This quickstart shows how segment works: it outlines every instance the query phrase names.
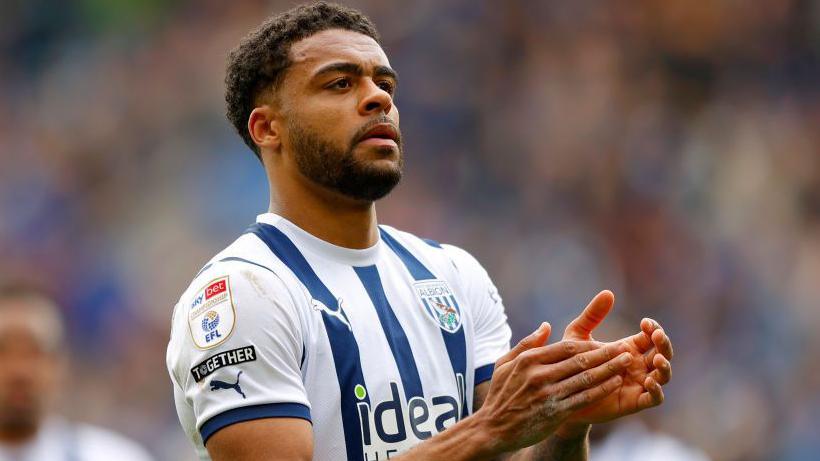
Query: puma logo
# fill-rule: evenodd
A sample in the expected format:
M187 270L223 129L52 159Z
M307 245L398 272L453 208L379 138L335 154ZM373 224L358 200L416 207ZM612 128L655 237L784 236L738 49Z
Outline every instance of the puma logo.
M344 302L342 298L338 298L338 308L335 310L330 309L330 308L319 300L314 298L311 303L314 310L324 312L330 316L336 319L349 329L352 332L352 328L347 317L346 313L344 312L343 305Z
M239 384L239 379L243 371L240 370L237 375L236 382L232 384L222 381L213 378L210 382L210 390L212 391L224 389L233 389L241 395L245 399L246 397Z

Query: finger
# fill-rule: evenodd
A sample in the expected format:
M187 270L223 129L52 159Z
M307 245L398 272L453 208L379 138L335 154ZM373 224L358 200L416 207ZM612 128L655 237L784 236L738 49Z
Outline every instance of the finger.
M656 382L661 385L667 384L671 380L672 372L671 364L662 354L655 354L653 361L654 369L649 375Z
M624 344L620 342L606 344L602 347L586 352L577 354L555 364L550 370L550 375L555 382L577 374L585 370L596 367L617 357L621 353L626 352L626 348Z
M601 348L601 344L591 341L561 341L550 345L535 348L522 352L519 356L518 360L522 363L528 365L538 365L555 364L578 354Z
M542 322L540 326L532 333L526 337L522 338L513 348L496 361L496 368L497 368L506 363L511 361L527 350L542 346L547 342L551 332L551 325L547 322Z
M659 352L668 360L672 360L673 354L673 350L672 346L671 341L668 336L663 329L660 328L655 330L651 335L652 342Z
M646 317L648 318L643 318L640 324L641 330L645 332L647 335L651 337L652 333L657 329L661 328L659 323L653 319Z
M621 341L626 341L631 342L637 347L640 353L644 353L648 351L654 347L650 336L642 331L631 336L625 338Z
M636 411L640 411L649 408L660 405L664 400L664 396L662 388L653 378L647 377L644 383L644 386L647 391L639 395L637 405Z
M558 391L553 394L560 399L573 394L587 390L615 375L624 371L631 362L632 358L630 354L626 352L609 361L594 368L580 372L556 384Z
M600 324L611 310L614 305L614 294L608 290L604 290L597 294L579 316L572 321L566 328L564 334L564 339L576 339L583 340L590 339L591 332Z
M574 394L560 402L561 409L568 411L576 411L596 402L608 396L620 388L623 378L619 375L615 375L605 381L599 385L581 392Z

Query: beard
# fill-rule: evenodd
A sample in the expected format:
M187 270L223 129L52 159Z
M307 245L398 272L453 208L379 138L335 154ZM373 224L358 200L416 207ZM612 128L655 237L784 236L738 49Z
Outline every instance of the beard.
M296 122L288 124L297 167L304 176L318 184L352 199L371 202L384 198L401 180L403 164L403 155L400 134L396 141L398 148L398 162L395 167L381 168L356 158L353 151L363 135L376 124L392 122L386 117L382 117L369 123L360 129L344 149L323 138L316 132L304 129ZM379 150L392 148L380 147ZM386 155L390 152L381 152Z
M37 430L42 420L42 409L36 404L32 405L4 405L0 412L0 429L6 437L18 440L26 439L33 435Z

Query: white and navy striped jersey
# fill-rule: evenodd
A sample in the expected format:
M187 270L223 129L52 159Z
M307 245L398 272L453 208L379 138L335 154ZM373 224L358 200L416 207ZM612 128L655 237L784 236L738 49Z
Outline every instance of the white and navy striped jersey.
M474 386L491 377L494 362L509 349L510 331L499 295L484 269L467 252L452 246L439 244L381 225L379 242L363 251L343 248L321 241L276 214L264 214L239 238L204 266L175 307L167 358L179 419L202 459L209 459L203 444L219 429L238 422L268 417L295 417L311 421L314 435L314 460L384 460L447 428L471 413Z

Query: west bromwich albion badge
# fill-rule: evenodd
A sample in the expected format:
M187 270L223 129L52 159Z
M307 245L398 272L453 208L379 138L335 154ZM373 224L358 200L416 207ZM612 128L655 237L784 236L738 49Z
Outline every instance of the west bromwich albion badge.
M460 309L456 300L455 295L445 280L425 280L413 284L413 288L423 307L428 316L443 330L452 333L458 331L462 324Z
M235 310L228 275L210 281L194 295L189 308L188 318L189 328L194 344L201 349L207 349L217 346L226 340L232 332L235 324Z

